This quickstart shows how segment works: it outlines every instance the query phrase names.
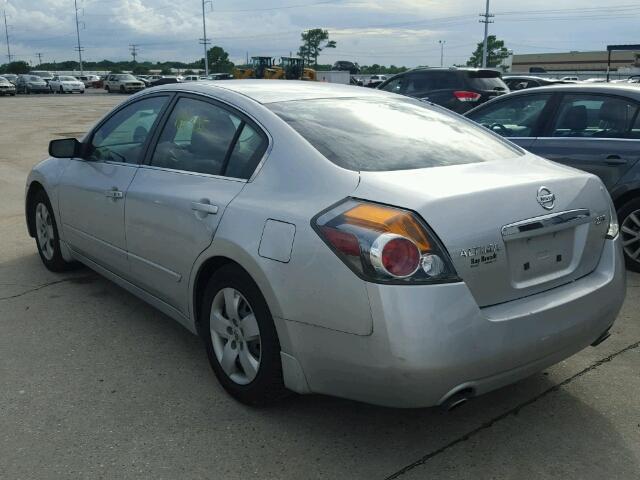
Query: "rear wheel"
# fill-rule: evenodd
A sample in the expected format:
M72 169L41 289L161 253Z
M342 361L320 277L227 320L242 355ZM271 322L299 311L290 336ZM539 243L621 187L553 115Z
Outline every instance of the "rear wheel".
M105 89L107 93L110 93L110 87L107 85L105 88Z
M63 87L61 85L59 88L59 93L62 94L64 93Z
M227 265L218 270L209 281L203 297L201 335L204 341L210 363L218 379L227 392L243 403L253 405L261 405L271 403L280 399L287 395L283 380L280 356L280 346L273 320L265 300L256 284L244 270L235 265Z
M124 86L121 85L120 88L120 93L124 94L125 93L125 89Z
M620 224L620 233L624 251L626 264L629 269L636 272L640 272L640 198L636 198L628 202L621 207L618 212L618 216Z
M47 269L56 272L61 272L73 268L77 264L67 262L62 258L57 226L48 197L44 191L41 190L36 193L30 209L31 220L35 228L36 236L36 243L40 257Z

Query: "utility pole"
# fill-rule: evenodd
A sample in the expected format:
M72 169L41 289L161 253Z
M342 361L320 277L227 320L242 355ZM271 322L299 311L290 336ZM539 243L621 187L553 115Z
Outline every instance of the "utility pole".
M441 47L440 66L443 67L444 65L444 46L446 42L445 40L439 40L440 47Z
M490 8L490 0L486 0L486 9L484 14L480 14L480 16L485 18L479 22L485 24L484 31L483 53L482 56L482 67L485 68L487 67L488 47L488 29L489 23L493 23L493 21L489 19L495 16L489 12Z
M200 41L204 48L204 56L205 76L208 77L209 73L209 69L207 51L207 45L210 44L209 40L206 33L206 25L205 8L206 4L209 4L213 10L213 5L211 0L202 0L202 11L203 33L203 37Z
M131 53L133 60L134 64L136 61L136 57L138 54L138 50L137 50L139 45L135 44L131 44L129 45Z
M41 65L42 63L42 53L36 53L36 57L37 56L39 60L38 65Z
M80 75L84 75L83 74L82 53L83 49L81 46L79 30L79 26L78 13L79 10L77 4L77 0L74 0L75 12L75 16L77 36L77 45L76 50L78 51L79 59Z
M4 20L5 32L7 47L7 52L8 62L11 63L13 57L10 50L9 36L8 31L7 19L6 10L3 10Z

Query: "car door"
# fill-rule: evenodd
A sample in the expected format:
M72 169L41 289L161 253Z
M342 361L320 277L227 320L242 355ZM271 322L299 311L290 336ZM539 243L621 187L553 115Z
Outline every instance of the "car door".
M182 94L177 97L161 130L156 134L145 165L141 166L127 193L125 227L131 272L134 283L186 315L189 307L188 284L192 267L199 254L210 245L226 207L243 188L268 146L267 135L243 114L205 97Z
M631 138L632 127L638 115L638 105L633 100L613 95L581 93L567 93L562 96L558 109L547 127L545 135L538 138L530 148L531 151L548 159L598 175L610 190L640 158L640 142L636 139Z
M86 141L86 155L81 158L70 158L60 180L59 189L59 203L64 239L74 250L112 272L126 277L129 271L126 250L124 223L124 209L127 190L136 173L154 125L171 98L169 94L144 97L121 107L97 126Z
M527 93L523 94L513 95L496 100L479 107L467 113L467 117L514 142L524 148L529 149L533 144L537 134L547 118L547 113L554 108L553 93Z

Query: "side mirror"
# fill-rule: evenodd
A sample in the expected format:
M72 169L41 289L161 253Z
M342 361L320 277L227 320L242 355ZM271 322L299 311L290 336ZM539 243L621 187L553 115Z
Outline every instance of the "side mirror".
M73 138L62 139L54 140L50 141L49 148L49 156L56 158L66 158L79 157L81 153L81 143L77 139Z

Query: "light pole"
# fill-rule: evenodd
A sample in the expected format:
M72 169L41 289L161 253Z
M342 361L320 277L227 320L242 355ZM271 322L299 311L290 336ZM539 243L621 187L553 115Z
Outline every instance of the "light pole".
M493 23L493 21L489 19L495 16L489 13L490 5L490 0L486 0L486 9L484 14L479 15L485 19L479 21L485 24L484 29L483 53L482 56L482 67L486 68L487 64L488 48L488 29L489 23Z
M440 40L438 41L439 43L441 48L440 65L442 68L444 65L444 46L446 42L445 40Z

